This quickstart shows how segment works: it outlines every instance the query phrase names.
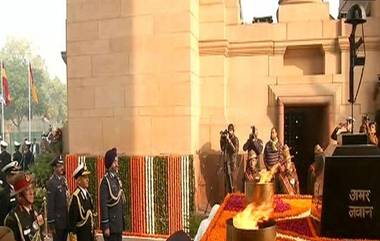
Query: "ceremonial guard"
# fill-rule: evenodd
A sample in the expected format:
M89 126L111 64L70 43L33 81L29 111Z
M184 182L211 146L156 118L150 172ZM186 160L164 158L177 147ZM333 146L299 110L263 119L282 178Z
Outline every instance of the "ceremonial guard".
M17 161L20 166L21 166L22 160L22 152L21 154L20 149L21 143L20 143L16 141L14 141L14 145L15 151L13 154L13 161Z
M119 165L117 155L117 148L112 149L107 151L105 155L105 166L107 170L102 180L100 187L100 203L101 223L101 227L103 232L103 236L105 241L122 241L122 233L124 226L124 221L125 199L124 193L122 187L122 183L118 176Z
M1 169L5 166L11 162L11 156L6 150L6 149L8 145L8 143L2 140L3 141L0 141L1 154L0 155L0 169Z
M17 205L8 215L5 220L5 226L11 228L14 234L16 241L42 241L41 235L40 228L44 223L42 215L38 215L33 207L34 199L34 192L33 188L32 177L24 173L20 173L15 176L15 185L14 187L15 191L11 195L12 197L16 195L17 201Z
M94 207L92 199L90 194L87 190L89 186L89 179L88 175L91 173L87 169L85 162L84 161L79 163L78 167L74 170L73 175L77 183L77 187L72 196L69 208L69 231L73 233L76 237L77 241L94 241L94 224L93 213L92 211Z
M288 146L285 144L282 148L282 158L281 163L279 167L279 172L277 176L277 193L288 194L293 195L300 194L299 183L297 172L295 165L291 160L293 156L290 155L290 151Z
M31 143L28 139L27 141L26 139L25 144L26 145L23 160L23 169L25 170L29 170L29 169L34 163L34 156L30 149L31 145Z
M54 158L51 164L52 164L54 172L50 178L47 183L47 221L50 232L53 236L53 241L66 241L68 233L68 204L67 199L69 195L68 192L68 188L66 179L64 175L64 161L62 156L57 156L59 157Z
M1 172L3 172L3 177L0 177L0 226L5 223L4 222L5 218L10 211L14 208L16 207L16 197L11 197L10 195L14 190L14 180L15 175L19 172L20 168L17 162L13 161L8 164L1 169Z

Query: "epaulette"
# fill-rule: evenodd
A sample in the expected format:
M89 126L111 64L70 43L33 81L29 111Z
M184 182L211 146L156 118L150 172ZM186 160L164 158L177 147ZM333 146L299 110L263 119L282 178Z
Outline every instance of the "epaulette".
M80 189L78 188L73 192L73 196L78 196L79 192L80 194Z

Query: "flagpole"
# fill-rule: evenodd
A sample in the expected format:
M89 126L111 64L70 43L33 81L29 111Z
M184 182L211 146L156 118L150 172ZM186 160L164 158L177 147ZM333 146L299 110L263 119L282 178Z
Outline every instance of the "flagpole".
M29 114L28 118L29 122L28 135L28 140L31 141L31 84L30 73L31 69L30 69L31 67L30 62L29 60L28 69L28 93L29 109Z
M3 79L3 61L1 61L1 87L2 99L1 103L2 113L1 119L2 123L2 140L6 139L5 138L4 134L5 130L4 132L5 127L4 120L4 100L5 102L4 96Z

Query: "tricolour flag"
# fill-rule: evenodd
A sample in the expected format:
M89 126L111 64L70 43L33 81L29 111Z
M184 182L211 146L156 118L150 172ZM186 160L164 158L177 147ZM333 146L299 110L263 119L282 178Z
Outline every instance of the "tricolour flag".
M7 77L4 65L4 63L2 63L1 68L1 76L3 87L3 94L2 98L4 103L6 106L10 104L11 102L11 97L9 88L8 83Z
M38 104L38 98L36 86L34 81L33 76L31 65L29 62L28 79L30 86L31 96L34 103Z

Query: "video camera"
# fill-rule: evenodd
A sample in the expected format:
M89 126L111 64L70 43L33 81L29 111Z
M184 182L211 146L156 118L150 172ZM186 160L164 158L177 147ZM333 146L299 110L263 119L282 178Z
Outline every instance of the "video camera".
M224 137L226 137L228 134L229 133L227 129L220 131L220 135Z

